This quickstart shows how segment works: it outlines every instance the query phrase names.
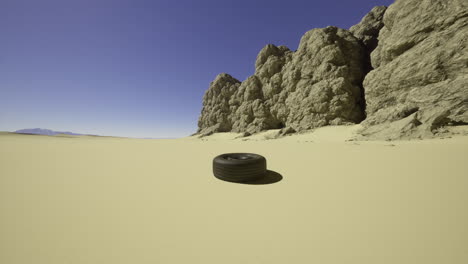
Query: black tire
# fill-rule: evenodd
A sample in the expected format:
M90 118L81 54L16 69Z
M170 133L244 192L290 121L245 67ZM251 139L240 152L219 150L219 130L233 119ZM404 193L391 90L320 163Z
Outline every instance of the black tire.
M213 172L215 177L222 180L226 181L235 182L245 182L254 181L259 179L265 176L267 171L266 166L266 159L262 156L257 154L249 153L226 153L215 157L213 160Z

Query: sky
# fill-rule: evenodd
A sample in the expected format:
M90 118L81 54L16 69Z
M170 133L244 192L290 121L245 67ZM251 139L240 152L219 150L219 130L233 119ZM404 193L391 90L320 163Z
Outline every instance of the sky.
M301 36L310 29L325 27L331 25L347 29L358 22L374 6L392 4L391 0L281 0L225 0L65 0L0 0L0 131L13 131L26 128L43 128L89 134L132 137L171 138L187 136L197 131L197 122L201 111L203 95L218 73L225 72L242 81L254 73L254 65L257 54L266 44L284 45L293 50L297 49Z

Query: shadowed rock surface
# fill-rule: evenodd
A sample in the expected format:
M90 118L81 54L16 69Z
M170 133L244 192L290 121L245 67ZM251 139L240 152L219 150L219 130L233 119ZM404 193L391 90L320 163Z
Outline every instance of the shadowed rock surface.
M385 139L416 138L430 137L442 130L444 126L453 125L468 124L468 47L468 1L462 0L406 0L394 2L387 10L384 16L384 26L380 32L378 45L371 55L371 63L376 68L365 77L364 84L367 106L367 119L362 124L367 128L361 133L368 138Z
M225 73L220 73L210 85L210 87L204 95L202 113L199 119L198 124L199 128L203 128L203 134L208 135L217 132L226 132L231 131L232 127L231 116L231 110L228 101L237 91L240 85L240 81Z
M378 38L379 32L384 25L383 22L383 17L385 12L387 8L386 6L376 6L366 15L362 19L359 23L355 25L350 28L350 32L357 38L361 40L366 49L369 53L373 51L377 46L378 42Z

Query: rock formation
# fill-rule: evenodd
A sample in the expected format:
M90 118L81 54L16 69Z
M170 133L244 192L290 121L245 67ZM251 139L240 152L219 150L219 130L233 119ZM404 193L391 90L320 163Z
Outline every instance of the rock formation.
M220 73L210 85L210 87L204 95L202 113L199 119L198 124L199 127L204 129L203 133L208 135L217 132L227 132L232 130L232 124L231 109L228 101L237 91L241 83L230 75L225 73Z
M84 134L80 134L66 131L67 132L61 131L54 131L49 129L33 128L31 129L23 129L14 131L14 133L23 134L31 134L44 135L53 136L62 134L67 135L82 135Z
M365 74L363 65L365 51L359 40L347 30L331 27L319 29L314 29L308 32L302 37L298 50L294 52L283 46L277 47L271 44L264 47L258 55L255 65L255 74L251 76L241 83L227 74L217 76L204 96L202 113L199 120L199 128L198 133L203 135L226 131L256 133L264 130L290 127L295 131L299 131L332 124L336 125L360 122L364 117L364 105L361 84Z
M362 124L366 127L361 133L369 138L388 139L431 137L435 133L440 132L440 128L449 125L468 124L468 0L406 0L396 2L389 7L385 13L383 21L384 25L380 32L378 45L371 55L371 62L374 69L366 77L364 81L364 89L366 94L367 118Z
M370 56L371 52L377 47L378 43L378 36L381 29L384 26L383 21L383 17L385 12L387 8L386 6L376 6L365 16L362 19L359 23L353 26L349 29L352 34L361 41L362 44L365 48L366 54L363 62L364 66L364 70L366 74L373 69L371 65Z
M366 49L369 53L373 51L377 46L378 42L378 36L381 29L384 26L383 21L383 17L385 12L387 8L386 6L376 6L365 16L362 19L359 23L355 25L350 28L350 32L357 38L362 42Z
M348 30L332 27L309 30L301 39L298 50L294 52L283 46L267 45L259 52L255 64L255 73L242 82L225 73L218 75L204 95L202 112L199 121L197 134L206 135L217 132L243 132L247 135L265 130L282 128L282 135L329 125L357 124L364 120L362 134L367 138L394 139L400 138L429 137L446 125L468 124L468 49L468 2L464 0L398 0L387 9L383 6L375 7L359 23Z

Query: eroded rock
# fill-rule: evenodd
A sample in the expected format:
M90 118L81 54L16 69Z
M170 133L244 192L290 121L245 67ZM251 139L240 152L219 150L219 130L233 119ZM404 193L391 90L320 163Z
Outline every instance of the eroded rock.
M227 74L221 74L212 82L204 97L198 132L200 135L218 132L246 132L251 134L270 129L281 129L286 132L298 132L322 126L358 123L364 119L362 137L368 139L382 139L421 138L430 137L444 130L444 127L468 124L468 2L464 0L400 0L388 7L376 7L356 25L347 30L331 27L310 30L302 37L298 50L294 52L283 46L267 45L259 52L255 64L255 73L242 83Z
M386 6L376 6L367 14L362 19L359 23L355 25L350 28L350 32L360 40L366 48L369 53L373 51L377 47L378 41L378 36L380 31L384 24L383 19L384 14L387 8Z
M314 29L308 32L302 37L298 50L294 53L284 46L267 45L259 52L255 65L255 74L248 78L240 84L237 80L225 75L219 76L213 81L204 97L202 114L199 120L199 133L205 133L211 131L221 132L226 131L255 133L265 130L282 128L287 126L296 131L305 130L330 124L343 124L360 122L364 117L361 84L364 77L363 60L365 53L364 49L357 38L347 30L331 27L319 29Z
M367 75L364 81L364 88L366 92L367 111L367 119L363 124L366 128L362 133L367 136L381 139L386 138L399 138L432 137L439 128L447 125L468 124L468 13L468 2L453 0L406 0L398 1L389 7L384 16L384 25L379 36L379 44L371 54L372 63L376 68ZM412 121L411 126L400 126L410 117L418 121Z
M232 130L232 121L231 114L232 110L228 101L237 90L240 85L240 81L225 73L222 73L217 76L213 82L211 82L210 87L206 92L203 99L203 106L201 115L198 121L199 130L196 132L202 135L208 135L217 132L227 132Z

